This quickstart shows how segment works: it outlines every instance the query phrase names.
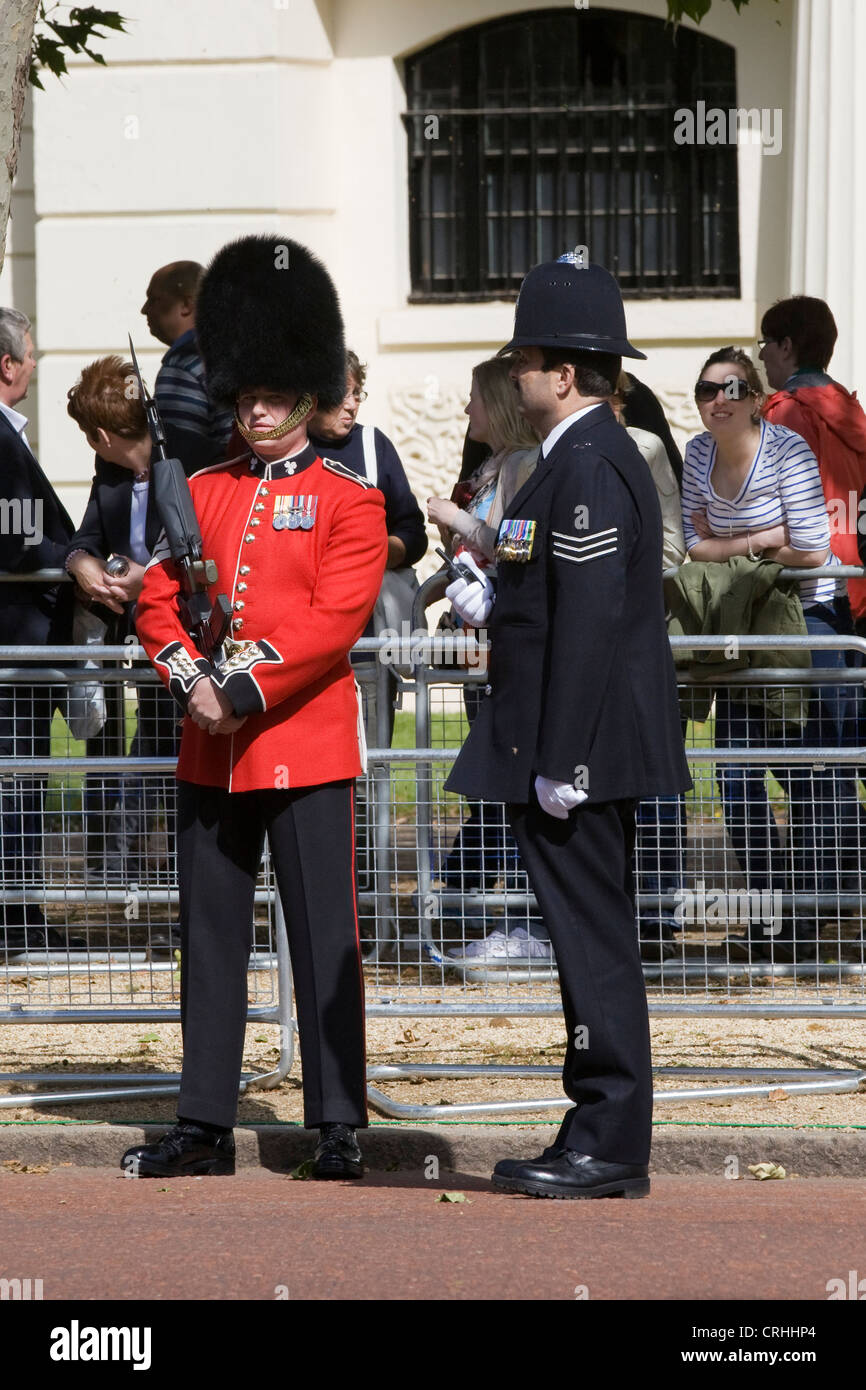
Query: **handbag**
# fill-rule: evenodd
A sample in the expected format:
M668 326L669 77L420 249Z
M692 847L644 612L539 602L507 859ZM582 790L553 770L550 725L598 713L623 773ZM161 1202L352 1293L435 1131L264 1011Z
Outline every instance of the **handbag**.
M98 733L104 726L106 718L106 706L104 688L101 682L76 682L67 685L66 706L66 721L74 739L84 741ZM72 628L72 640L75 645L104 645L109 625L77 598L74 604ZM75 669L100 669L102 662L87 660Z

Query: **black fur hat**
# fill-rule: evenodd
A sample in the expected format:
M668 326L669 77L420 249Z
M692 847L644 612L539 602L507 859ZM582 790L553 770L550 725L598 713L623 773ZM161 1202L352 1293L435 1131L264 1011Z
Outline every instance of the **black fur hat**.
M242 389L263 388L279 393L308 392L328 404L342 400L346 387L346 361L343 323L336 289L325 267L305 246L284 236L262 235L241 238L225 245L214 257L201 280L196 307L196 334L203 362L209 395L218 407L233 408Z

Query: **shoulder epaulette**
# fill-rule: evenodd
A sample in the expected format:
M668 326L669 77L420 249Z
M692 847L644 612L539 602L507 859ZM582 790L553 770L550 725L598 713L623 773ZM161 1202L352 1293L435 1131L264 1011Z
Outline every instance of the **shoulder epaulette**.
M374 488L375 484L366 478L358 474L343 463L326 457L322 457L322 464L328 471L353 482L367 489Z

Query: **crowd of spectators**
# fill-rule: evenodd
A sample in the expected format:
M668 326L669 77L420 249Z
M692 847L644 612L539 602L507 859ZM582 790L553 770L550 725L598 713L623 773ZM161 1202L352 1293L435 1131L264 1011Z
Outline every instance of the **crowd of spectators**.
M664 529L663 573L671 612L692 631L711 632L715 614L753 610L756 593L784 591L787 627L758 629L826 636L866 633L866 581L807 571L860 563L859 503L866 483L866 418L856 398L826 372L837 336L832 314L824 301L798 296L775 304L763 317L759 350L770 392L749 354L730 346L711 353L698 371L693 397L704 428L680 456L659 402L645 384L622 372L610 405L643 457L656 485ZM7 644L65 645L73 639L73 605L101 627L104 642L122 642L134 632L135 601L160 528L149 478L155 455L131 364L112 354L88 365L68 393L68 411L94 452L94 476L84 515L76 530L29 445L26 416L20 412L36 364L29 320L11 308L0 309L0 468L5 514L20 519L0 532L0 570L20 575L47 568L65 568L73 584L5 583L0 611L0 640ZM769 797L766 767L736 760L715 766L727 835L746 889L782 893L790 906L770 934L756 926L724 943L731 958L805 959L816 952L829 898L859 877L860 805L856 767L784 763L782 749L860 746L863 687L829 682L812 685L796 719L727 681L714 690L714 742L723 749L778 746L781 759L771 768L787 799L787 847L783 843ZM465 551L491 576L499 527L537 463L539 440L519 412L506 357L479 361L472 373L462 465L450 497L427 499L428 515L453 558ZM142 310L151 334L167 347L153 390L167 431L169 454L179 457L188 475L244 450L231 416L211 406L194 332L200 264L178 260L153 273ZM308 435L317 450L375 482L385 496L388 549L386 580L366 636L381 631L400 611L411 615L416 565L429 546L424 519L396 448L381 430L357 419L366 395L366 366L349 351L343 401L319 402ZM70 943L48 924L38 898L46 777L21 773L0 780L0 954ZM149 836L157 811L134 773L87 774L83 792L86 868L89 882L139 883L150 873ZM645 960L671 955L680 925L669 905L685 882L685 802L673 796L639 806L635 887L658 907L645 913ZM438 868L440 891L458 896L525 885L516 846L506 830L501 807L473 802ZM108 686L102 726L86 739L86 754L172 757L178 748L178 713L161 685L141 685L131 746L120 685ZM39 678L36 664L31 684L0 685L0 756L49 758L54 714L66 712L64 688ZM475 963L506 958L551 959L551 946L540 920L528 914L515 929L479 916L475 938L450 952ZM371 657L355 656L365 692L368 743L392 737L399 673L388 671L386 723L376 703ZM361 798L358 825L359 884L373 889L369 810ZM860 659L841 650L815 648L810 664L839 674ZM160 793L168 841L174 834L174 791L166 778ZM466 719L471 723L484 697L482 686L463 686ZM780 568L804 570L792 592L776 582Z

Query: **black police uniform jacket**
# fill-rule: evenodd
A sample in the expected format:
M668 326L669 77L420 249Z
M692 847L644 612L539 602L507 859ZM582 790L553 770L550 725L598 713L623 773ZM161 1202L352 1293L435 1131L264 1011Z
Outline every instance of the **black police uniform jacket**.
M445 787L474 798L515 803L529 803L536 774L583 788L591 803L674 794L691 786L683 745L672 658L666 630L662 584L662 524L653 478L636 446L604 402L578 419L562 435L514 499L500 530L496 599L488 625L491 651L488 693ZM506 559L508 523L522 520L535 525L521 528L528 559Z

